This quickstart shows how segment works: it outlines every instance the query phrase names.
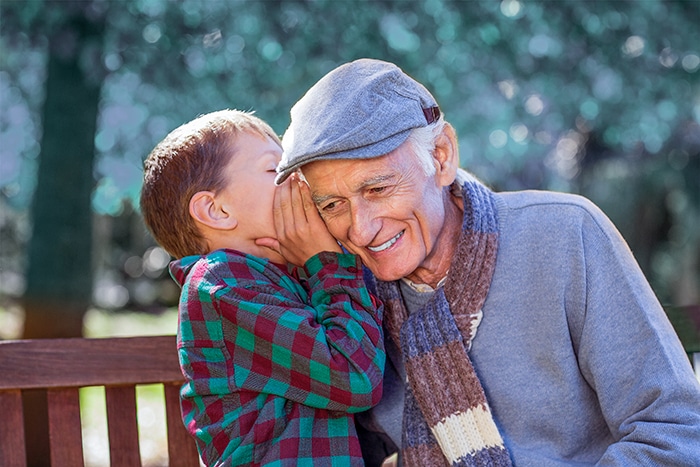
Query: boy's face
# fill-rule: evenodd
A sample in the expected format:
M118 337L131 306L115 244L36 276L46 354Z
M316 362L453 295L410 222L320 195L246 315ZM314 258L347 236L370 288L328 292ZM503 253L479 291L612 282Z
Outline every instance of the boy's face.
M249 132L242 132L236 136L235 151L224 171L228 183L216 196L228 205L239 224L232 231L230 247L257 256L267 258L278 263L285 263L284 259L270 249L255 245L255 239L266 237L277 238L273 218L273 199L277 188L274 183L276 168L282 155L282 148L272 138Z

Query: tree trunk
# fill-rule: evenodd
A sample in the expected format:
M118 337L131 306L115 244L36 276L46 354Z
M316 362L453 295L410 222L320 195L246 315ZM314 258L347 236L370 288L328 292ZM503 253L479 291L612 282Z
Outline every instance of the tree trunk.
M83 318L91 301L93 280L91 264L92 232L91 194L94 183L93 174L94 142L100 93L99 62L90 65L90 53L101 53L102 22L86 18L82 7L66 6L66 21L58 31L50 36L45 102L43 109L43 132L37 182L32 209L33 225L28 256L27 286L23 299L25 314L23 338L78 337L82 335ZM28 466L32 467L49 465L46 404L44 391L33 391L24 398Z

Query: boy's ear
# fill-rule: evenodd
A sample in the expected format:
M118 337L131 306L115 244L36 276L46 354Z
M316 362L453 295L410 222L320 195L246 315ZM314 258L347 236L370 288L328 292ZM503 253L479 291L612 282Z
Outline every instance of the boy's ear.
M433 156L436 169L436 176L442 186L448 186L455 180L459 164L459 154L457 137L454 129L449 123L445 123L444 129L435 141L435 148Z
M215 193L208 191L201 191L194 194L190 200L189 207L189 212L194 220L213 229L222 230L229 230L235 228L238 222L229 207L220 202Z

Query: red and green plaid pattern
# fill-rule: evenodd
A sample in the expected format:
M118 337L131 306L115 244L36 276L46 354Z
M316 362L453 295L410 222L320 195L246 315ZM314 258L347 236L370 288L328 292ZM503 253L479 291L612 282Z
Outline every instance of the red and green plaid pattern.
M203 257L188 257L171 264L171 274L182 287L178 341L180 363L187 381L181 392L184 423L196 440L204 462L209 465L362 465L362 458L351 413L368 409L379 401L385 356L381 328L381 308L366 289L359 261L353 254L322 253L310 259L303 270L307 279L302 282L281 267L266 260L231 250L220 250Z

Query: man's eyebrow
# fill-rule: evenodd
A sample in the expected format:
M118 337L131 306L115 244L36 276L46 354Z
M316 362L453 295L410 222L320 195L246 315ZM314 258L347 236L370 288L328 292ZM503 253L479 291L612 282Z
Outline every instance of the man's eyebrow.
M396 178L396 174L386 174L382 175L378 175L374 177L368 179L362 182L358 188L361 189L370 186L387 182L392 180Z
M362 181L358 186L354 187L353 191L360 191L365 188L371 186L387 182L392 180L396 178L396 174L385 174L372 177ZM337 196L332 194L328 195L320 195L316 193L312 193L312 199L316 205L320 205L328 200L336 197Z
M323 204L326 201L334 197L333 195L329 195L323 196L315 194L312 193L312 199L314 203L314 204L319 205Z

